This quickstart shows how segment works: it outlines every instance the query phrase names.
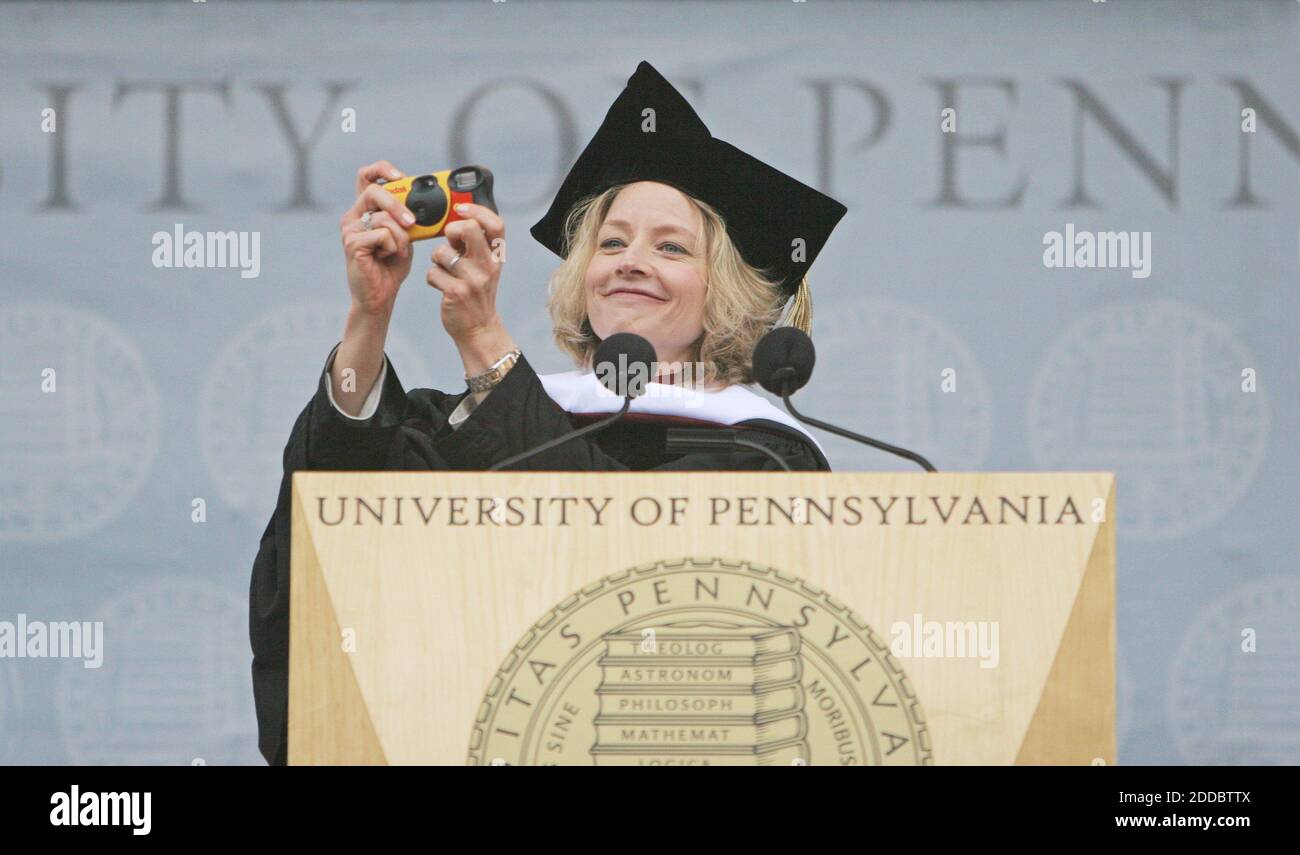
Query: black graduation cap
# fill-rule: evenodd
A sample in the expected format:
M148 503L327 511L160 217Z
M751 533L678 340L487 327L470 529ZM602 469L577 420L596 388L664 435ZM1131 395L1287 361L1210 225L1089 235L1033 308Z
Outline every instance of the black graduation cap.
M713 206L726 220L728 233L747 263L778 272L785 295L794 296L809 267L847 209L842 204L712 135L685 98L650 63L642 61L564 180L547 213L530 230L535 239L564 258L564 220L575 203L614 184L645 180L663 182ZM803 261L791 260L796 237L805 240ZM654 110L654 132L642 131L647 107Z

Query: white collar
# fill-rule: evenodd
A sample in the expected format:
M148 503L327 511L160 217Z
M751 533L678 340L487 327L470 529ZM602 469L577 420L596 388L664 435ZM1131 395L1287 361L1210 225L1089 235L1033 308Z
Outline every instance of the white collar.
M731 425L754 419L765 419L780 423L802 433L825 455L824 451L813 435L794 418L765 399L740 385L731 385L719 390L701 390L650 381L646 385L646 392L632 401L629 412L683 417L726 425ZM624 398L612 392L599 381L594 372L575 371L538 375L548 396L569 413L612 413L621 410Z

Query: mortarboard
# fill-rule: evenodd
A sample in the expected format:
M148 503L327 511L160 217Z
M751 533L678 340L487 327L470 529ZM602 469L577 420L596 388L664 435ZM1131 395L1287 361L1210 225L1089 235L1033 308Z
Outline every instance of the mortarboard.
M535 239L561 257L565 256L563 227L566 216L575 203L614 184L645 180L666 183L714 207L725 219L729 235L748 264L776 271L786 297L794 296L812 263L847 208L837 201L713 136L684 97L647 62L642 61L564 180L548 211L530 230ZM805 240L803 261L791 258L797 237ZM647 108L654 110L654 132L643 131Z

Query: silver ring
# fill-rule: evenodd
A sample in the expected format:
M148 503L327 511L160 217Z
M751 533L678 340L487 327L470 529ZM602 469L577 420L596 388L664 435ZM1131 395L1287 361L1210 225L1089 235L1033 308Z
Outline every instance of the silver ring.
M461 259L462 256L458 252L451 261L445 268L450 272L454 267Z
M371 230L373 227L371 223L371 218L374 211L365 211L360 220L364 230Z

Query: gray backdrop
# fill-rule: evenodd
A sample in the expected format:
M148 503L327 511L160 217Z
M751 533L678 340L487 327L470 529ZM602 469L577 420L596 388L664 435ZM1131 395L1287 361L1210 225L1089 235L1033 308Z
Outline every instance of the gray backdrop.
M1294 763L1300 760L1300 577L1296 505L1298 204L1297 2L650 3L278 4L176 3L0 5L0 260L0 620L104 620L106 656L99 670L68 659L0 659L0 762L258 763L246 627L249 569L276 496L282 445L342 327L348 300L337 228L359 165L384 157L413 173L477 161L491 167L511 243L500 292L503 318L540 372L565 370L541 306L554 259L526 234L639 60L647 59L688 95L714 133L843 201L850 210L812 271L819 373L800 399L806 412L921 451L943 470L1114 470L1119 474L1119 733L1123 763ZM406 385L460 390L463 374L418 261L398 301L388 352ZM1047 269L1042 237L1070 223L1080 230L1151 232L1152 275L1142 280L1121 269ZM176 228L260 233L261 275L243 279L237 270L155 268L151 235ZM834 468L893 470L911 465L827 437ZM942 133L943 108L955 108L956 133ZM1241 652L1244 629L1256 632L1257 652ZM56 391L42 392L44 369L55 368Z

